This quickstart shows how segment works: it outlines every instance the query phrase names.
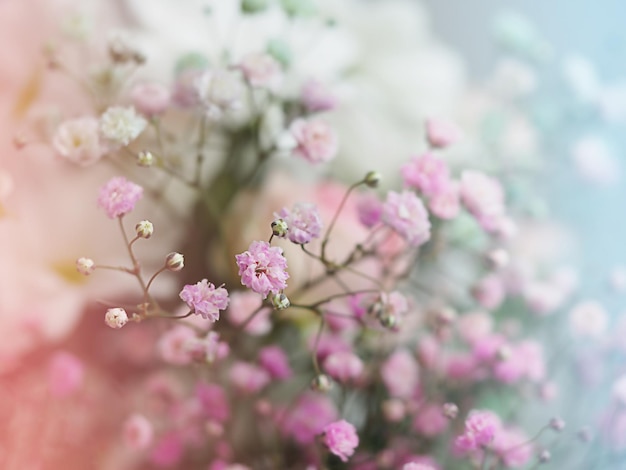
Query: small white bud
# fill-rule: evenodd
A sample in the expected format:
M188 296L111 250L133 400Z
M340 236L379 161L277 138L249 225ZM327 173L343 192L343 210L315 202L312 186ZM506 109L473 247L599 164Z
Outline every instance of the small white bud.
M323 374L319 374L312 380L311 384L311 388L316 391L323 392L328 392L332 387L332 381L327 375Z
M148 151L140 151L137 155L137 164L142 167L151 167L154 163L155 158L154 157L152 153Z
M184 257L181 253L173 252L168 254L166 258L166 262L165 264L168 270L175 272L182 270L184 266Z
M91 258L80 257L76 262L76 267L78 272L86 276L87 276L93 273L95 269L95 263Z
M147 220L143 220L136 224L135 228L137 236L145 239L149 239L152 235L154 230L153 224Z
M277 293L279 294L275 294L272 298L272 303L276 310L283 310L289 307L290 305L290 301L286 295L282 293Z
M548 463L551 459L551 453L547 450L543 450L539 455L539 462L542 463Z
M363 181L369 187L374 188L378 187L380 181L382 177L381 174L375 171L371 171L366 174L366 175Z
M453 403L445 403L442 408L444 416L449 419L454 419L457 417L459 410L457 405Z
M549 424L550 428L558 432L562 431L565 427L565 423L562 419L558 418L555 417L550 420Z
M384 328L393 329L398 325L398 317L390 312L383 311L378 315L378 319L380 323Z
M123 327L128 321L128 316L126 312L123 308L112 308L108 309L105 315L105 321L106 325L114 329L118 329Z
M287 235L288 230L288 226L286 221L282 219L277 219L273 221L272 220L271 226L273 235L278 237L283 238Z
M502 248L498 248L491 251L486 255L486 260L489 266L493 269L500 269L504 268L508 265L510 261L510 257L508 252Z

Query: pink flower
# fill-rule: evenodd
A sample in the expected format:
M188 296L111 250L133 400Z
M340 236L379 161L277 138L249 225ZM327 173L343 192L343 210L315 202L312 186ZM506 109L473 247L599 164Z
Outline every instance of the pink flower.
M429 202L429 208L434 215L442 219L447 220L455 218L458 214L460 210L460 203L459 186L457 182L449 181L438 193L432 196Z
M229 306L226 317L230 323L236 326L243 324L262 304L262 300L257 293L249 291L235 291L230 296ZM263 335L267 333L271 330L272 325L270 317L271 308L265 307L256 313L254 317L246 326L244 330L249 334L254 335Z
M434 437L443 433L448 426L449 420L444 416L442 406L435 404L428 404L419 409L413 421L413 429L424 436L429 437Z
M280 65L271 55L263 53L253 53L245 56L241 61L239 66L246 80L252 87L261 88L272 88L277 85L282 75Z
M494 231L498 229L501 221L505 215L504 192L502 186L497 180L477 171L467 170L462 173L461 178L461 198L463 203L467 209L478 221L485 230L490 231Z
M141 414L135 413L128 418L124 424L123 434L125 443L128 447L134 450L144 450L151 444L153 437L153 427L147 418Z
M418 366L412 354L403 348L394 352L385 362L381 368L382 379L389 392L390 397L406 398L410 397L418 386L419 374Z
M192 342L197 338L196 332L190 327L183 325L176 325L162 335L157 344L157 348L162 359L169 364L178 365L185 365L191 363L193 359L189 345Z
M526 466L529 462L534 454L534 450L531 443L525 444L530 439L524 433L517 429L511 428L503 428L498 430L493 441L492 447L494 452L502 461L507 468L518 468Z
M290 378L292 374L288 359L284 351L278 346L266 346L259 351L259 361L261 365L270 375L273 379L284 380Z
M430 239L430 230L431 226L428 218L428 214L421 200L413 193L409 191L404 191L400 193L389 191L383 210L382 220L401 235L411 246L419 246L426 242Z
M84 368L82 363L75 355L61 351L54 354L50 361L48 368L48 377L50 390L53 395L60 397L65 397L72 394L82 387L84 376Z
M283 254L283 250L278 247L271 247L268 242L260 241L253 241L250 245L248 250L241 254L236 255L236 261L238 266L242 284L265 297L271 292L278 293L287 287L286 280L290 277L286 271L287 267L287 261Z
M355 450L359 443L359 438L353 425L344 420L340 420L326 425L323 430L323 442L327 447L331 453L338 456L344 463L353 455Z
M171 94L168 88L160 83L152 82L140 83L134 86L131 92L131 99L134 106L141 114L150 117L161 114L166 111L170 104L171 98Z
M446 147L458 141L461 137L461 130L454 123L440 119L431 118L426 121L426 133L428 142L432 147L439 148Z
M294 153L312 163L319 163L326 162L332 159L336 156L338 149L338 140L336 135L332 128L325 122L321 120L311 120L297 119L291 124L290 129L291 134L296 139L297 146Z
M107 216L111 219L122 216L132 211L136 204L143 194L143 188L127 180L123 177L115 177L110 180L101 188L98 200L98 206L106 211Z
M220 360L228 356L230 349L228 343L221 341L219 333L213 331L209 331L204 339L196 337L186 340L183 347L194 360L210 363Z
M304 85L301 94L301 98L302 102L309 112L319 112L332 110L337 106L338 100L325 85L315 80L309 80Z
M337 419L338 413L334 404L328 396L310 392L306 392L299 397L291 412L287 411L282 420L280 414L278 418L282 424L282 431L285 436L289 436L301 445L306 445L312 443L317 435L321 433L326 425Z
M325 371L333 378L342 383L353 381L359 378L363 372L364 366L360 358L351 352L336 352L329 355L325 360L323 366Z
M264 370L255 365L240 361L238 361L231 366L229 373L230 381L237 390L245 394L255 394L269 384L271 379L269 374Z
M424 155L414 157L411 161L401 167L401 171L404 182L406 186L417 189L427 196L433 196L438 194L445 188L448 183L449 177L449 170L445 162L435 157L429 153L422 154Z
M291 211L284 207L279 213L275 214L276 217L281 218L286 222L288 227L287 236L291 242L298 244L305 244L320 236L322 225L321 219L319 213L315 204L300 202L294 205Z
M489 411L477 410L473 410L469 415L465 422L465 430L464 434L456 438L454 442L455 450L463 454L480 448L488 445L492 442L496 433L501 428L500 417Z
M229 302L228 293L226 289L222 287L215 288L213 284L208 282L206 278L194 285L185 285L179 295L181 299L185 302L193 313L201 315L204 318L214 322L219 320L219 311L227 308Z
M431 466L431 465L419 463L412 462L404 464L401 470L435 470L435 467Z
M158 467L172 467L178 464L182 460L184 453L184 444L182 440L182 437L179 432L171 431L161 437L155 445L151 453L150 459L153 464Z
M83 166L87 166L95 163L104 155L105 149L103 145L100 141L99 130L99 123L97 119L92 117L84 117L76 119L65 121L58 127L52 141L53 146L58 153L64 158L70 162Z
M220 385L200 382L196 385L195 392L195 396L198 401L203 412L208 419L221 423L225 423L230 417L230 409L228 400L224 390Z
M375 194L369 192L359 195L357 205L357 211L360 222L367 228L371 228L380 222L383 210L383 204Z
M506 296L505 286L501 278L494 274L489 274L478 282L472 289L472 294L478 303L483 307L487 309L497 309L503 302Z

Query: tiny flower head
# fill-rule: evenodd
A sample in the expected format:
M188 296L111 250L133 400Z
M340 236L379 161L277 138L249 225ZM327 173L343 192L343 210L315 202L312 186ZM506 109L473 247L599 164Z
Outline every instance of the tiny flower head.
M123 177L115 177L110 180L101 188L98 200L98 206L104 210L109 218L113 218L120 217L132 211L136 204L143 194L143 188L140 186L127 180Z
M340 420L329 424L324 427L322 441L331 453L338 456L343 462L347 462L349 458L353 455L355 450L359 443L359 438L353 425L344 420Z
M194 285L185 285L179 295L182 300L187 303L188 307L196 314L200 315L204 318L216 322L219 318L219 311L227 308L229 300L227 290L222 287L216 288L213 284L208 282L206 278Z
M456 124L442 119L431 118L426 121L426 134L428 142L432 147L439 148L446 147L458 141L461 137L461 131Z
M127 107L115 106L107 109L100 118L100 132L109 143L115 147L127 146L139 136L147 126L147 121L135 111L134 107Z
M245 56L241 61L239 66L246 80L252 87L259 88L272 88L278 85L282 74L281 67L278 61L269 54L263 53L253 53Z
M390 191L384 204L383 208L382 219L384 223L392 228L402 236L411 246L419 246L430 240L430 233L431 225L428 218L428 214L421 200L413 193L409 191L404 191L401 193Z
M108 309L105 315L105 322L107 326L114 329L118 329L123 327L128 321L128 316L126 312L123 308L112 308Z
M168 109L171 99L171 94L169 88L162 84L154 82L140 83L134 86L131 92L131 98L136 109L145 116L150 117L161 114Z
M147 220L143 220L136 224L135 228L137 236L141 238L148 239L153 235L154 229L153 224Z
M86 276L92 274L95 269L95 263L91 258L80 257L76 262L76 267L78 272Z
M154 434L152 425L145 416L135 413L128 418L124 424L123 434L125 443L128 447L134 450L144 450L151 444Z
M289 276L287 272L287 261L281 248L269 246L269 243L262 241L253 241L250 245L248 250L240 254L236 255L236 261L241 279L242 284L265 297L271 292L278 293L287 287L286 281Z
M336 156L338 148L338 140L336 135L332 128L324 121L320 120L311 120L297 119L290 125L290 132L295 140L297 145L294 151L295 155L303 158L311 163L319 163L326 162L332 159Z
M404 182L406 186L417 189L427 196L433 196L439 194L448 185L449 173L448 167L444 161L435 157L430 152L422 155L414 157L410 162L404 165L401 170Z
M287 236L291 242L298 244L304 244L308 243L314 239L319 237L321 231L322 225L321 219L317 208L314 204L301 202L295 204L291 210L284 208L275 216L282 219L287 225Z
M175 252L167 254L166 258L165 265L169 271L177 272L183 269L184 265L184 257L181 253Z
M63 122L58 128L53 138L52 144L55 149L63 158L72 163L82 166L87 166L96 162L104 155L105 151L100 141L98 125L98 120L91 117L84 117Z
M327 86L316 80L308 80L302 88L301 97L302 102L309 112L319 112L332 110L337 106L338 102L337 97L331 92Z

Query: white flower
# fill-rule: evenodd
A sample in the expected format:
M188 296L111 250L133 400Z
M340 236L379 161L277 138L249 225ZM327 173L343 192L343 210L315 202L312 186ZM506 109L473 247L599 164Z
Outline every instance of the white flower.
M100 118L100 130L103 136L114 145L125 146L138 137L147 125L147 121L135 111L134 107L125 107L115 106L108 108L104 114Z
M118 329L123 327L128 321L128 317L126 311L121 308L112 308L108 309L105 315L105 323L110 327L114 329Z
M56 151L64 158L73 163L83 166L87 166L92 164L99 160L103 155L104 151L99 138L98 120L92 117L84 117L65 121L59 126L53 138L52 144Z
M593 338L599 338L606 330L608 326L608 316L606 311L602 305L595 301L589 300L578 303L569 313L569 319L570 327L575 336Z
M225 111L236 108L241 105L241 101L244 91L244 87L239 74L228 70L219 69L205 72L200 76L195 84L196 90L201 101L206 108L210 116L217 118Z

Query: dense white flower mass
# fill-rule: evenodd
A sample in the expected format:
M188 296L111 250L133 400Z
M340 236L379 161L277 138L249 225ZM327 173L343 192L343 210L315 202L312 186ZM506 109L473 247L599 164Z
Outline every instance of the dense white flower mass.
M107 141L116 146L126 146L136 139L144 130L147 125L147 120L137 113L133 107L112 106L107 109L100 118L100 131Z

